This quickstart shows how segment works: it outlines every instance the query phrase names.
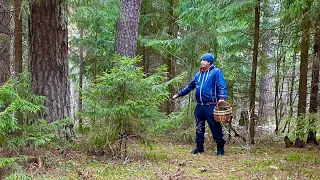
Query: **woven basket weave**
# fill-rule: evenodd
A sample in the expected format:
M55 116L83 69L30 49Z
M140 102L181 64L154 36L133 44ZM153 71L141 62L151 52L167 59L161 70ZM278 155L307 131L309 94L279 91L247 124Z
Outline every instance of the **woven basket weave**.
M232 108L230 104L228 102L224 101L219 101L221 102L218 102L214 109L214 120L217 122L229 122L230 120L230 118L232 114Z

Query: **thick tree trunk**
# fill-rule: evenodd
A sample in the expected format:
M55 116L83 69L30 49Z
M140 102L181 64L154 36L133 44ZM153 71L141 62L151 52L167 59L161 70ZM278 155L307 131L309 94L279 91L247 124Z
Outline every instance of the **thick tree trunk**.
M11 37L10 36L11 32L10 25L10 10L6 0L0 0L0 85L5 83L8 79L10 76L10 41Z
M132 58L136 56L137 44L138 32L138 28L140 12L141 0L121 0L121 11L120 16L117 22L116 28L115 47L115 52L117 53L121 56L127 56Z
M298 119L297 126L297 130L301 129L302 125L300 121L302 117L304 117L306 113L306 109L307 89L307 83L308 63L309 39L310 19L308 13L311 4L310 0L307 0L307 5L304 10L303 14L301 27L302 33L301 43L300 47L301 51L300 68L299 90L298 111ZM298 137L304 135L302 134L298 134Z
M115 48L115 52L121 56L126 56L132 58L136 57L137 45L138 33L138 29L140 14L141 0L121 0L121 11L120 16L118 19L116 27ZM122 141L124 140L126 143L126 139L129 132L123 129L131 129L131 127L125 127L123 126L128 126L123 124L121 126L120 139L118 147L119 147L118 152L121 154ZM126 148L125 146L125 150L126 152Z
M262 54L259 56L264 60L260 63L261 65L261 71L260 69L261 75L259 85L259 99L258 116L258 120L259 120L258 124L267 122L270 118L268 118L269 116L268 105L269 107L269 99L271 99L271 95L269 89L271 82L270 83L271 72L269 69L269 63L265 63L267 62L267 60L273 57L273 54L272 49L274 48L271 42L272 42L272 38L273 34L270 32L266 32L265 35L262 40ZM263 1L261 7L261 11L263 11L265 15L261 18L262 23L264 24L268 24L272 21L271 16L272 18L271 12L274 5L274 4L267 1Z
M258 54L259 36L260 16L260 0L256 0L256 5L254 13L254 20L255 24L254 29L254 44L253 51L252 70L251 75L250 94L250 109L251 113L250 118L250 126L249 130L250 136L250 143L253 144L254 144L254 139L255 129L254 131L255 123L255 104L256 84L256 78L257 64Z
M317 113L317 108L319 103L318 100L318 94L319 78L320 58L320 12L316 21L315 39L314 48L314 59L312 67L312 77L311 88L310 103L310 107L309 112L314 114ZM316 130L311 127L314 126L316 118L313 118L309 120L310 129L308 134L307 143L311 143L318 144L317 140L316 139Z
M40 95L45 96L46 99L45 104L45 112L44 117L49 123L58 120L67 118L70 113L70 97L68 77L68 65L67 54L68 50L67 31L67 0L54 0L50 1L36 1L29 6L31 11L30 18L29 34L30 42L30 62L29 69L31 73L32 81L32 87L35 92Z
M15 8L14 15L15 32L14 41L14 45L15 63L15 72L18 73L22 73L23 69L22 54L22 18L20 15L21 4L21 0L14 0L14 10Z

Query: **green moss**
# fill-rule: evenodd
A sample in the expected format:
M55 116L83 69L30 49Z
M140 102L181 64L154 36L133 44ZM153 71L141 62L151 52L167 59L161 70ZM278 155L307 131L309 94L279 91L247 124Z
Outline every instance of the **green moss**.
M320 163L320 160L319 153L315 152L293 152L286 154L285 159L285 160L289 161L293 162L291 161L301 162L306 161L312 163Z
M106 179L110 180L117 179L155 179L159 176L165 179L169 179L173 176L180 172L179 178L184 179L254 179L258 177L261 179L317 179L320 175L320 164L317 150L295 149L284 149L276 144L268 150L268 146L259 146L255 147L249 151L229 145L226 146L226 155L221 157L215 156L215 148L210 147L206 147L205 152L198 155L191 155L190 152L194 145L176 145L163 142L153 144L152 149L142 144L136 143L128 146L128 160L117 159L110 157L96 157L80 154L80 158L74 158L65 162L60 162L54 171L57 175L56 179L79 179L78 170L84 173L90 172L93 179ZM36 179L48 179L53 177L48 175L36 176L28 172L29 176Z

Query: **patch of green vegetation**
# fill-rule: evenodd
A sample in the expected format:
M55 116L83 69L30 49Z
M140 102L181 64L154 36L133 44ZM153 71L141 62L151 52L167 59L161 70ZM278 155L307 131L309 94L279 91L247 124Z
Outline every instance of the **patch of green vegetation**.
M166 154L158 154L154 152L145 152L144 154L144 158L148 160L155 161L163 160L168 159L168 155Z
M249 151L241 146L232 146L230 150L230 153L237 154L244 154L248 152Z
M320 176L319 169L319 164L320 164L318 152L316 150L312 150L306 151L306 149L293 149L295 148L288 149L282 148L276 144L271 148L261 146L256 148L252 148L252 151L245 156L242 154L245 158L241 160L232 160L232 165L237 171L241 171L246 174L254 175L258 174L261 179L281 179L285 178L290 179L316 179ZM232 148L232 151L242 151L242 149ZM239 157L236 153L235 156Z
M10 158L8 158L0 157L0 169L5 167L8 166L12 165L17 159L16 157Z
M215 148L207 148L204 153L197 155L191 155L190 150L195 146L188 144L180 145L162 142L160 143L153 143L151 148L143 144L136 143L128 145L128 157L125 159L117 159L110 157L98 157L81 154L76 158L70 159L64 162L62 157L58 158L62 162L57 161L54 171L49 174L37 175L28 171L27 175L34 179L48 179L52 178L59 179L79 179L83 178L102 179L160 179L217 179L254 179L258 177L261 179L317 179L320 175L320 163L316 150L290 149L283 149L276 145L268 151L266 147L262 146L250 151L238 148L231 145L226 146L226 155L221 157L215 156ZM12 175L14 178L20 174Z
M218 179L231 180L239 180L239 177L232 175L228 175L228 176L221 178ZM241 179L241 178L240 177L240 179Z
M306 161L312 163L320 163L320 158L318 153L316 152L293 152L286 154L286 155L284 159L291 162L299 162Z
M32 180L33 178L25 173L26 172L15 172L6 177L6 180Z
M114 164L114 162L104 163L99 162L95 163L90 163L90 167L85 166L85 163L81 169L85 172L89 172L91 171L94 175L94 179L149 179L154 176L154 172L153 171L152 172L150 167L147 168L142 164L136 162L134 163L130 163L126 165L120 164Z

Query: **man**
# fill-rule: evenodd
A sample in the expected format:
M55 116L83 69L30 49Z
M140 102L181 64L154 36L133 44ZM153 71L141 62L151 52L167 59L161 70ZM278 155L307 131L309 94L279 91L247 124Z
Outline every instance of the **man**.
M205 53L201 58L201 66L199 72L196 73L193 79L187 86L172 97L174 100L178 97L186 95L196 87L196 91L195 96L196 97L197 105L194 112L196 125L196 138L195 136L196 148L190 153L195 154L204 152L204 148L205 120L208 122L213 138L217 144L217 150L216 155L220 156L224 154L224 147L225 141L223 138L223 134L221 124L215 121L214 120L213 111L215 106L218 101L224 101L227 95L226 84L221 70L213 65L214 57L212 53Z

